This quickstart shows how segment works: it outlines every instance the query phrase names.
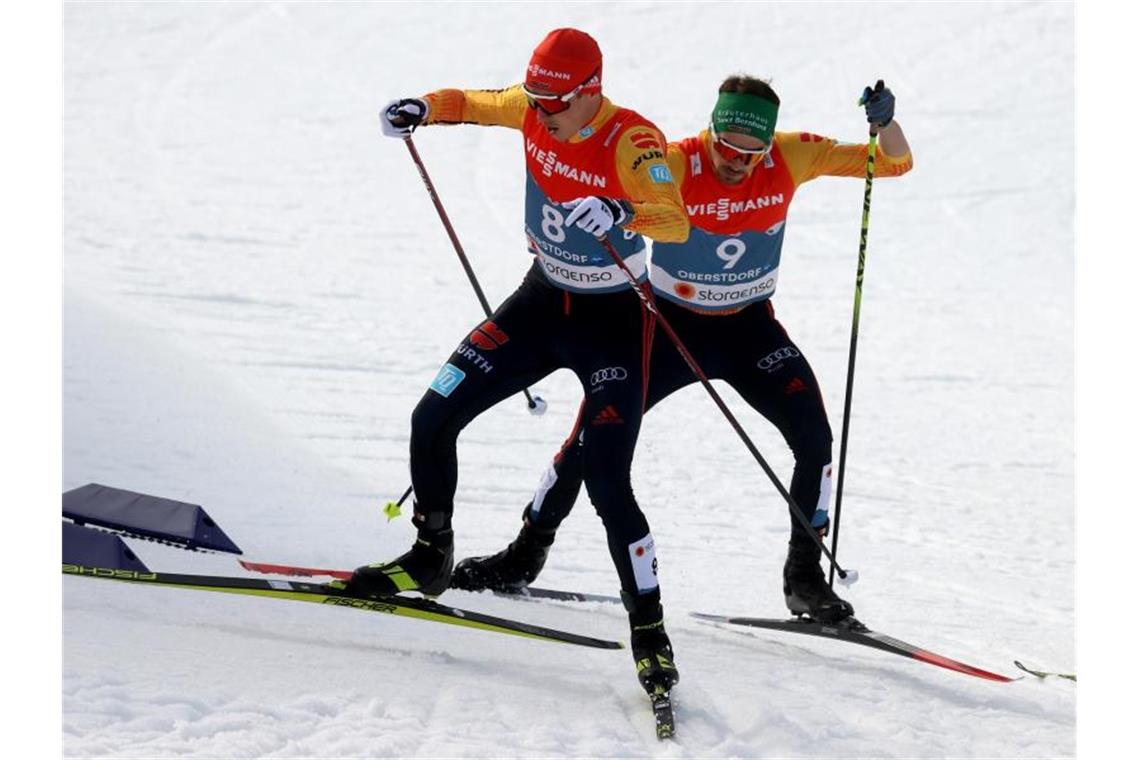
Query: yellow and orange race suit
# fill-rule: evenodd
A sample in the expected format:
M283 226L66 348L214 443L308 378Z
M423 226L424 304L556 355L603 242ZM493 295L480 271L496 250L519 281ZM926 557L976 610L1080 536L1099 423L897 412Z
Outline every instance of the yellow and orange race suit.
M689 235L689 222L665 157L665 139L658 128L636 112L618 107L604 97L598 112L591 121L566 141L558 141L547 131L529 105L520 84L501 90L440 90L424 96L430 107L426 124L477 124L515 128L523 132L527 175L525 226L531 251L537 256L546 277L558 287L575 292L614 292L629 284L597 239L576 227L563 225L568 211L562 204L582 197L597 196L623 201L632 211L631 219L609 235L612 245L639 282L647 277L645 235L657 241L683 242Z
M692 228L689 239L681 243L658 241L653 246L650 280L656 294L697 311L732 313L750 303L771 297L776 287L786 219L794 193L800 184L822 176L858 177L866 174L868 144L847 144L806 132L776 132L773 149L740 184L728 185L719 180L713 168L708 130L668 146L667 157L671 172L678 182ZM895 177L906 173L914 166L910 153L891 157L876 149L875 177Z

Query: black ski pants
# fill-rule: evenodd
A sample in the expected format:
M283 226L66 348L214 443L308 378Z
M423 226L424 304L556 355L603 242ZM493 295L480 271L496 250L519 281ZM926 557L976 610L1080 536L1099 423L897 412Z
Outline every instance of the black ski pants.
M808 361L776 319L770 301L758 302L730 315L703 315L658 297L658 308L709 379L721 379L733 387L754 409L775 425L796 457L789 492L805 517L812 521L820 501L821 491L830 476L832 435L819 387ZM533 525L545 529L557 528L574 506L582 481L583 461L579 439L582 417L546 471L525 514ZM667 336L661 334L652 347L646 410L678 390L698 380ZM815 544L789 511L793 543ZM755 480L760 484L766 482L757 469Z
M604 524L612 556L624 591L634 595L653 592L657 587L649 526L635 499L630 480L630 469L644 407L647 373L654 323L632 288L605 294L574 294L551 285L535 263L518 289L487 320L476 327L457 347L413 412L410 450L412 482L416 498L416 511L428 525L450 526L457 483L456 441L463 428L483 411L526 388L559 368L570 368L578 377L585 392L575 473L578 488L584 482L590 498Z

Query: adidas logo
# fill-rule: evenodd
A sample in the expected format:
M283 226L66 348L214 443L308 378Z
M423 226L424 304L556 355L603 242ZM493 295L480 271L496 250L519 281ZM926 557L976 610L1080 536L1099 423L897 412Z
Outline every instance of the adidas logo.
M786 395L790 395L808 390L806 384L798 376L786 385L784 391Z
M617 412L613 405L607 405L595 416L591 422L592 426L597 426L607 424L623 424L624 421Z

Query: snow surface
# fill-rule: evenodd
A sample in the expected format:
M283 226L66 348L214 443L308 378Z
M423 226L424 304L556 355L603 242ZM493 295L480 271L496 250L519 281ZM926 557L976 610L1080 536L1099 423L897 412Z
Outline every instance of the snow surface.
M909 176L875 185L840 555L863 576L848 594L862 619L887 633L1010 675L1013 659L1067 673L1075 669L1073 421L1073 9L1069 4L775 5L648 4L70 4L64 7L64 491L92 481L203 504L252 559L345 567L396 555L412 542L407 519L386 523L379 508L406 488L408 415L439 365L481 313L404 147L380 136L375 111L387 99L446 86L488 88L518 82L532 47L551 27L579 25L601 41L609 97L645 113L675 139L702 128L720 78L738 70L771 78L783 101L780 125L859 141L866 130L855 101L863 85L883 76L894 90L917 165ZM676 691L678 738L659 744L628 654L567 647L351 611L64 578L63 749L68 757L628 756L1049 757L1075 754L1075 684L1054 680L994 684L842 643L701 625L688 611L778 615L787 516L778 496L698 386L663 402L644 422L633 481L655 532L667 617L683 679ZM839 431L863 182L824 178L800 189L789 222L776 312L820 375L835 429ZM496 551L512 537L531 488L570 424L581 392L571 374L559 371L534 387L551 405L544 418L530 417L520 396L474 421L461 439L456 528L459 555ZM517 132L458 126L423 130L415 140L490 300L497 303L515 287L528 264L521 232L522 165ZM617 591L600 523L584 498L563 529L542 579L545 585L604 593ZM612 606L525 603L451 591L445 602L607 638L626 637L625 613ZM233 559L134 543L151 569L238 574ZM792 466L779 436L725 387L721 390L778 473Z

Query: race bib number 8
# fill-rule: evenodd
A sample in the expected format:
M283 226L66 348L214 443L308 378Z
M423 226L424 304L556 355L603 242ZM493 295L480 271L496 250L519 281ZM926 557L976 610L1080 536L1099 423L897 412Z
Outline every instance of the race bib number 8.
M543 220L541 224L541 228L545 236L551 241L557 243L561 243L565 241L566 235L564 227L564 217L558 210L547 204L542 204L542 214Z
M565 223L565 218L559 210L547 204L542 204L542 216L543 220L540 226L544 234L551 242L558 243L564 242L566 238ZM633 240L637 233L622 229L622 237L626 240Z

